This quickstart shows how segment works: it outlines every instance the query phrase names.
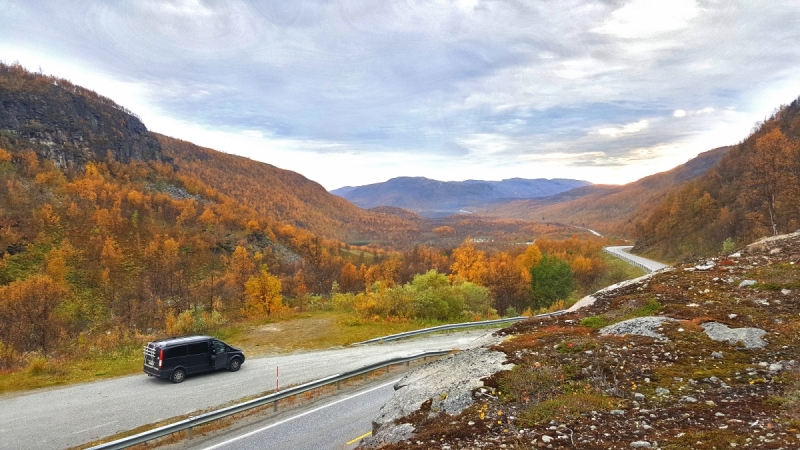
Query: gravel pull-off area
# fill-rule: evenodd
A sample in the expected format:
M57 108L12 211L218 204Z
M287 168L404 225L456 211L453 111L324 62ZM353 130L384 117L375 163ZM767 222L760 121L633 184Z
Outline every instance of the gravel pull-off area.
M650 317L641 317L623 321L600 329L600 335L613 335L617 336L634 335L646 336L658 339L666 339L664 335L657 331L662 326L664 322L676 320L666 317Z
M701 325L707 335L714 341L724 341L736 346L740 341L745 348L751 349L754 348L762 348L768 344L762 338L767 332L761 329L752 327L735 328L731 328L723 324L715 322L708 322Z
M500 371L512 369L512 365L505 364L506 357L504 353L490 350L484 346L464 350L420 367L399 381L395 386L396 392L387 404L382 407L378 416L373 422L373 436L364 440L363 444L376 446L382 443L392 443L407 439L414 430L413 426L406 424L397 425L393 422L419 410L422 404L431 399L431 413L444 412L451 414L458 414L474 402L472 391L483 386L481 379Z

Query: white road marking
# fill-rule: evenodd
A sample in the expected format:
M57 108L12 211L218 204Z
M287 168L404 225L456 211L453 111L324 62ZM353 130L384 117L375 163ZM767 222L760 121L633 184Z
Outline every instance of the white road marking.
M118 422L117 420L113 421L97 425L96 425L92 427L72 432L72 434L77 434L92 430L98 428L114 424Z
M336 401L299 414L250 432L233 438L206 448L203 450L212 450L250 436L254 435L263 431L290 421L326 408L362 395L398 382L402 378L399 378L394 380L358 393L353 395Z

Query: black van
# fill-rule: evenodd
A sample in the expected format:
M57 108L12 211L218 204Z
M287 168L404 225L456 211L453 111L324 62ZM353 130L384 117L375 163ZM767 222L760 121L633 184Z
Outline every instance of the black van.
M206 336L188 336L186 337L169 338L148 343L144 348L144 372L151 376L168 379L176 383L182 382L187 375L227 368L230 371L238 371L245 358L242 351L212 337Z

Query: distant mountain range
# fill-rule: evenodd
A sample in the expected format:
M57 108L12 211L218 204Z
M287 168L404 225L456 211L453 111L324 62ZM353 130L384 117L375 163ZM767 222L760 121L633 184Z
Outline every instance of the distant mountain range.
M649 209L660 203L669 191L703 175L725 157L732 147L728 146L704 152L683 164L667 171L648 176L637 181L623 185L590 185L543 198L496 202L484 208L476 208L475 213L497 217L554 222L589 227L603 232L631 236L635 234L633 228L637 220L648 214Z
M388 206L408 209L426 217L439 217L459 213L469 213L471 207L484 207L495 202L516 199L531 199L552 196L572 189L592 185L589 182L569 179L529 179L515 178L498 181L468 180L457 182L446 182L420 177L397 177L385 182L356 187L348 186L329 191L348 200L362 208L372 208L380 206Z

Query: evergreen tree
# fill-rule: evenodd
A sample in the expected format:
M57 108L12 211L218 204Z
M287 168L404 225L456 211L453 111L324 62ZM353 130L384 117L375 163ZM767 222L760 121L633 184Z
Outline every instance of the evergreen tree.
M538 265L530 269L531 278L532 300L532 305L533 309L544 308L548 307L558 300L564 299L574 290L573 274L570 265L565 261L553 255L545 254Z

